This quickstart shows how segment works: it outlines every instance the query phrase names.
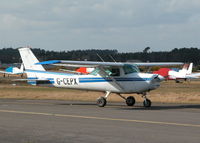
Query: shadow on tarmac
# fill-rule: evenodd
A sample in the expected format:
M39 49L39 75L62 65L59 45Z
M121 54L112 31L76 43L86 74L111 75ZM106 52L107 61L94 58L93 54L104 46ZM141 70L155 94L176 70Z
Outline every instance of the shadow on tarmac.
M165 110L182 109L199 109L200 112L200 104L182 104L176 103L178 104L172 103L171 104L165 103L155 103L151 106L153 107L147 108L143 107L143 104L141 103L136 103L136 105L134 106L126 106L126 104L122 102L108 102L108 104L104 107L98 107L96 104L96 102L76 101L65 101L45 100L45 102L37 102L37 100L32 100L8 99L1 99L0 101L1 101L0 103L11 102L9 103L16 102L24 104L23 103L23 102L28 103L34 101L34 103L43 104L55 105L66 106L88 106L94 108L102 108L100 109L107 108L111 108L117 110ZM39 101L41 101L40 99Z
M143 103L139 103L134 106L129 107L125 104L117 103L109 103L104 107L100 107L98 108L114 108L120 110L164 110L181 109L200 109L200 104L169 104L155 103L157 104L159 105L152 105L152 107L148 108L143 107L142 104ZM56 105L70 105L74 106L72 105L79 106L94 106L98 107L96 104L94 101L94 103L82 102L83 103L79 102L74 102L76 103L59 103ZM139 104L140 104L142 105L140 106Z
M166 110L181 109L200 109L200 104L180 104L182 105L178 104L177 105L173 104L174 105L169 104L169 105L164 104L162 105L152 105L152 107L148 108L142 107L144 106L134 106L131 108L117 108L120 110Z

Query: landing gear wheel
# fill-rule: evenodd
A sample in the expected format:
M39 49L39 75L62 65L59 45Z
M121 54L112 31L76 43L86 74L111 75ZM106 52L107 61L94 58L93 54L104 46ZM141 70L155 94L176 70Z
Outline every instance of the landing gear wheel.
M135 98L132 96L130 96L126 98L126 102L127 106L133 106L135 103Z
M97 99L97 105L100 107L104 107L105 106L107 102L106 98L102 97L101 97Z
M144 107L151 107L151 101L149 99L145 99L143 103Z

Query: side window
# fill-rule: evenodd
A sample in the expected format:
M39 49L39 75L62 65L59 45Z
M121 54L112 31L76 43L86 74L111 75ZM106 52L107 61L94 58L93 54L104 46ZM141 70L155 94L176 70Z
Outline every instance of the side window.
M120 76L120 69L118 68L112 68L111 71L111 76Z
M100 71L101 70L97 68L93 70L90 74L91 75L97 75Z
M139 70L136 66L130 65L124 65L123 67L125 75L126 74L135 73L139 72Z

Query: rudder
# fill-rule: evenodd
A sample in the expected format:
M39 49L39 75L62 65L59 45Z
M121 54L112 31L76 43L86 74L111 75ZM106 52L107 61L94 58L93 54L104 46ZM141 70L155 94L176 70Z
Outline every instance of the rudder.
M34 64L39 62L38 60L33 53L30 48L26 47L22 47L24 48L20 48L18 49L23 62L23 63L25 70L34 70L41 71L45 71L44 67L42 65L38 65Z
M192 74L193 63L190 63L187 71L187 74Z

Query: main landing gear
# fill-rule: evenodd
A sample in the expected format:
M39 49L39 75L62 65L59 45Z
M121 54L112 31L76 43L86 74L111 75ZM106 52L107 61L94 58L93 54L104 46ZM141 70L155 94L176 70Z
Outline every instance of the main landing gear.
M135 103L135 98L132 96L128 96L127 98L123 96L120 94L117 95L119 96L125 100L128 107L129 106L133 106Z
M103 97L98 98L97 100L97 104L99 107L103 107L106 106L107 102L107 99L111 92L107 91L105 96ZM133 106L135 103L135 98L132 96L127 97L127 98L121 95L122 94L116 94L118 95L126 101L127 106Z
M103 97L98 98L97 100L97 104L99 107L103 107L106 106L107 102L107 100L108 96L112 93L108 91L107 91L105 96ZM132 96L128 96L127 98L118 93L117 95L124 99L128 107L129 106L133 106L135 103L135 98ZM150 100L146 97L147 95L148 94L144 93L142 95L143 99L144 97L143 106L147 108L150 107L151 107L151 100Z
M107 91L105 96L103 97L99 97L97 100L97 104L99 107L103 107L107 104L107 100L106 100L108 96L109 96L111 92Z

